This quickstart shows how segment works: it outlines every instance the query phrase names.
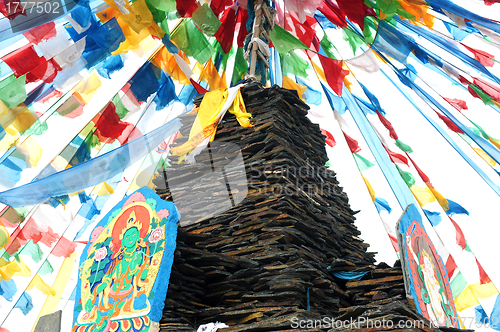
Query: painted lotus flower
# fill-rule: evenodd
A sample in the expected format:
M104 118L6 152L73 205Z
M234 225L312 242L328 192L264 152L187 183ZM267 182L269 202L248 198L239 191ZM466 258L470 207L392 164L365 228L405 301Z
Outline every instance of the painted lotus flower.
M163 229L159 227L155 229L151 232L151 233L149 237L149 241L150 243L154 243L158 242L161 238L163 234Z
M104 259L107 255L107 248L105 247L98 249L95 254L95 260L99 262L100 261Z

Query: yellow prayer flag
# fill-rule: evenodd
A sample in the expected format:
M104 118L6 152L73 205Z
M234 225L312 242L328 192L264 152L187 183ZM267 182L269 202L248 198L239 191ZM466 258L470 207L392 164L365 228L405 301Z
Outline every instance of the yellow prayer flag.
M446 211L449 209L449 203L447 199L439 192L434 188L429 186L430 187L428 187L433 194L436 199L443 209Z
M80 81L73 89L74 95L81 101L86 104L91 100L92 96L96 93L98 88L102 86L102 84L96 71L94 70L87 79Z
M478 147L472 147L473 150L484 160L492 167L496 165L497 164L496 161L491 158L485 151Z
M218 116L228 96L228 90L218 89L206 93L202 101L198 110L198 114L191 129L188 141L179 147L173 147L171 150L172 154L180 156L187 154L207 138L209 137L213 137L218 124Z
M246 109L241 92L239 90L234 100L232 105L228 110L230 113L235 115L238 121L241 126L246 128L252 126L249 119L253 116L249 113L247 113Z
M417 200L420 206L422 207L429 203L436 201L436 198L433 194L428 188L424 187L417 186L413 185L410 189Z
M43 280L40 276L41 275L36 274L34 278L32 280L27 288L27 290L31 290L34 288L36 288L42 292L43 294L48 295L54 296L56 293L56 291L46 283Z
M21 134L29 128L35 123L37 119L26 107L23 103L22 103L17 106L8 110L10 111L0 119L0 125L5 129L6 135L0 141L0 151L4 151L7 150L16 144Z
M26 140L17 147L17 151L21 153L24 157L26 162L27 167L37 167L38 163L42 156L42 149L38 143L33 136L29 136Z
M305 92L307 88L297 83L287 76L285 75L283 75L283 88L284 88L297 91L299 96L302 100L304 100L302 97Z
M172 78L179 83L185 85L190 85L191 83L185 74L179 66L174 56L163 46L160 51L156 54L152 61L153 64L164 71L171 75Z
M14 275L23 276L27 277L31 275L31 272L28 266L24 262L20 256L19 261L15 260L10 262L3 258L0 258L0 280L4 280L9 281Z
M425 1L421 0L398 0L399 3L404 10L408 12L416 18L410 21L416 24L422 24L426 26L430 29L432 29L434 25L435 20L435 16L429 13L428 10L429 9L428 5Z
M103 182L94 187L95 188L91 191L94 193L97 193L97 195L102 196L108 196L114 193L114 191L112 187L108 184L105 182Z
M202 71L199 80L205 82L209 85L211 90L220 89L226 89L227 87L226 81L224 73L221 75L219 75L217 70L214 65L211 58L207 62L205 67Z
M375 202L376 198L375 192L369 181L365 178L363 174L361 174L362 177L368 190L370 195L373 202Z
M326 77L324 72L319 66L315 64L315 62L311 60L311 62L318 76L325 82L327 82Z
M63 293L70 279L75 261L76 256L76 252L73 252L69 257L65 258L61 267L53 284L52 288L55 292L55 294L51 296L48 296L38 316L37 321L41 317L51 313L55 312L60 301ZM34 330L37 324L35 323L33 326L32 332Z
M0 218L0 249L4 248L6 245L10 243L10 235L8 231L4 226Z
M7 113L9 109L4 103L1 99L0 102L0 116L2 116Z
M468 285L456 299L455 297L455 305L458 311L461 311L476 305L479 304L478 299L486 299L491 297L499 293L498 291L492 282L484 284L476 284Z
M489 136L489 141L494 145L500 150L500 142L499 142L494 139L490 137Z

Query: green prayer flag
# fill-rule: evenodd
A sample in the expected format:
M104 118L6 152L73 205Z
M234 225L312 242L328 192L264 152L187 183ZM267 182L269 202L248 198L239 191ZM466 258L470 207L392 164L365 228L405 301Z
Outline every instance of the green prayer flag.
M478 125L471 120L469 120L479 131L481 135L484 139L489 140L490 138L490 137L481 126Z
M248 66L248 62L245 60L243 47L238 47L236 54L234 65L234 68L231 80L231 83L234 84L238 83L243 77L246 74Z
M273 29L269 33L272 42L276 50L281 54L285 54L295 49L308 49L308 47L298 39L290 33L278 25L275 25Z
M456 299L460 294L467 286L467 282L461 273L460 271L450 282L450 286L452 293L454 299Z
M399 166L397 164L396 167L399 173L409 188L411 188L415 183L415 179L411 173L406 171L401 170Z
M101 145L99 144L101 144L98 137L95 135L94 134L95 130L92 130L88 135L84 141L87 147L89 152L94 148Z
M208 36L213 36L217 32L221 25L221 23L208 4L205 3L193 12L192 19L196 26Z
M46 274L50 274L55 271L54 270L52 266L48 260L45 260L44 262L38 271L38 274L41 276L48 275Z
M408 145L404 143L398 139L398 140L395 141L395 145L403 151L408 153L412 153L413 152L412 148Z
M117 93L111 100L115 106L115 111L121 120L122 119L126 116L129 111L122 102L120 97Z
M357 153L353 153L353 155L359 171L362 172L363 172L376 165Z
M168 20L167 18L163 20L159 25L160 27L165 33L167 35L170 37L170 30L168 24Z
M374 41L377 29L375 26L374 20L372 17L366 16L364 20L365 23L363 32L366 42L370 43L371 45Z
M8 108L13 108L23 102L27 97L25 86L26 82L26 75L21 76L16 79L14 75L10 75L10 76L0 82L0 98L3 102Z
M155 22L161 22L166 19L166 15L165 11L159 10L161 9L155 8L157 7L150 2L153 0L145 0L146 4L152 15Z
M493 101L492 101L493 99L480 88L477 85L473 84L468 84L479 96L485 105L494 105Z
M373 8L378 9L380 10L390 18L399 13L403 13L406 11L403 11L401 6L398 1L389 0L375 0L373 1L368 1L370 2L366 4Z
M160 11L167 12L176 12L176 1L174 0L148 0L145 2L148 4L148 8L150 5Z
M216 50L213 56L212 55L212 60L215 65L216 61L220 54L222 57L220 64L220 68L222 71L226 71L227 67L227 60L234 56L235 52L233 47L230 49L229 53L226 54L222 48L222 47L219 42L215 39L213 40L212 47Z
M24 135L28 136L31 135L37 135L37 136L42 134L48 129L48 125L46 121L41 121L38 119L35 123L24 132ZM58 114L57 111L56 114Z
M330 40L328 38L326 34L324 34L322 39L320 43L320 45L327 56L329 58L337 60L334 54L334 47Z
M171 39L181 50L185 52L187 56L190 56L200 63L206 63L211 57L215 51L214 49L206 37L194 24L191 19L182 19L179 23L173 30L171 34Z
M362 45L364 44L364 42L358 34L353 31L349 28L343 28L343 39L348 42L353 54L356 54L357 49Z
M307 74L306 70L311 68L309 62L303 59L294 52L292 51L282 56L283 70L283 74L291 74L302 77L307 78Z
M331 167L331 163L332 162L328 161L325 163L325 167Z
M21 255L26 256L30 256L35 263L36 263L40 262L44 254L40 247L37 243L32 243L34 242L30 239L23 248L20 252Z

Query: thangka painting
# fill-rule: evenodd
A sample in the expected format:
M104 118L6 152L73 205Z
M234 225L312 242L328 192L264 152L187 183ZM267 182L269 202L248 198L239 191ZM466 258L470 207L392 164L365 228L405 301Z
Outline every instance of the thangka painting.
M156 331L161 318L167 291L176 242L177 224L180 216L174 204L163 200L149 188L142 188L125 198L112 209L93 230L80 262L80 272L76 297L73 328L73 332Z
M411 203L407 208L398 223L399 244L402 261L403 270L405 274L405 287L409 296L414 300L416 310L436 326L454 327L459 328L459 322L452 294L449 279L445 267L441 258L437 253L436 249L429 238L423 226L421 217L417 208Z

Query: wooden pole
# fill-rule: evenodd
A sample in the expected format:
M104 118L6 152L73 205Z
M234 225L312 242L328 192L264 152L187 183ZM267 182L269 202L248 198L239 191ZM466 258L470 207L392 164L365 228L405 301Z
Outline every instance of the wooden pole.
M261 17L263 1L261 0L257 0L254 8L256 8L255 11L255 16L253 28L253 38L255 39L259 38L260 34L260 30L262 22ZM249 71L250 76L251 76L255 77L255 73L257 56L257 52L258 44L254 40L253 45L251 58L250 65L250 73ZM250 0L248 1L252 1L254 0Z

